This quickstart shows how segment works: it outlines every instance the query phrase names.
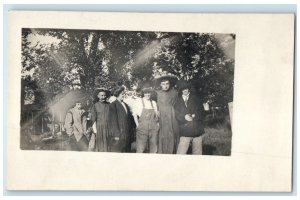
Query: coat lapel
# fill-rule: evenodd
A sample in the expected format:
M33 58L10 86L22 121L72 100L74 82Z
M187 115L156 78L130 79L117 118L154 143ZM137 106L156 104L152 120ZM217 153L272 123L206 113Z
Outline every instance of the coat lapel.
M182 97L183 103L183 104L188 111L188 112L192 112L193 113L194 112L192 108L191 110L192 106L192 101L193 103L192 98L194 98L190 95L187 101L187 102L186 106L187 105L186 107L183 99Z
M122 113L122 115L126 115L126 112L122 104L117 100L116 99L117 103L116 101L118 108L119 106L119 109Z

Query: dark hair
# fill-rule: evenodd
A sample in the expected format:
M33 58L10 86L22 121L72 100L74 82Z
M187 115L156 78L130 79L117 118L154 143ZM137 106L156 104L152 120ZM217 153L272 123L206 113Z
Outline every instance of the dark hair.
M113 96L117 97L126 89L122 86L118 86L120 87L116 87L113 92Z
M73 103L72 107L75 107L77 103L80 103L82 107L85 107L85 103L83 99L75 99L75 101L73 101Z
M107 99L110 95L110 92L109 91L102 88L99 88L95 90L93 94L93 103L97 103L99 101L98 94L101 92L105 92L106 94Z
M168 81L171 89L172 88L176 85L176 80L174 80L168 77L164 77L160 79L159 82L159 88L162 82L164 82Z
M144 94L149 93L150 93L151 97L152 98L154 91L150 90L142 90L141 93L141 97L144 97Z
M179 89L178 88L179 95L182 95L183 90L184 90L188 89L190 93L191 91L191 87L184 87Z

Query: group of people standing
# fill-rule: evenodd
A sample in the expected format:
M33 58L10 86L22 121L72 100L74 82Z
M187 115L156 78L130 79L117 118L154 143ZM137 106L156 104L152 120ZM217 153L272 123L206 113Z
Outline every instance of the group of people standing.
M69 110L66 116L65 122L65 126L67 133L70 137L70 145L72 150L83 151L87 150L101 152L132 152L132 145L135 140L135 150L138 154L147 152L151 153L174 154L186 154L191 144L193 154L202 154L202 136L204 133L204 128L203 124L204 118L204 110L200 99L191 93L191 85L184 81L180 81L169 75L165 75L156 80L160 84L160 89L156 90L149 84L142 85L141 92L141 97L136 99L133 105L129 106L124 102L125 88L120 86L113 90L112 94L116 99L109 104L108 99L110 92L104 88L100 88L95 91L97 101L92 107L90 111L90 121L83 110L80 102L76 103L75 107ZM96 129L95 133L89 134L94 123L96 124ZM154 93L156 93L156 101L152 98ZM173 88L176 83L178 89Z

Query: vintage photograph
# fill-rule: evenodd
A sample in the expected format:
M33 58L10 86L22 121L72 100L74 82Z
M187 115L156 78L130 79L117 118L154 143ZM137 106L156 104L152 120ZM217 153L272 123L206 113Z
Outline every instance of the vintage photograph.
M154 191L288 192L292 190L293 138L294 36L294 14L287 13L168 13L45 11L13 11L9 13L8 43L7 110L7 186L8 190L73 191Z
M56 29L22 28L21 117L20 148L24 150L79 151L103 152L175 154L210 155L231 156L231 132L235 57L235 34L186 32L162 32Z

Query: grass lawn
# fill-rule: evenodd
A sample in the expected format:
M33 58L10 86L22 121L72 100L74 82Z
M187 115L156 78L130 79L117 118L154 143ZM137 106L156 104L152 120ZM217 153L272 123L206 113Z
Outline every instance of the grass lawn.
M206 155L220 155L229 156L231 153L231 131L225 129L207 128L205 129L205 133L203 136L203 154Z
M229 118L225 118L225 119L213 121L207 125L205 129L205 133L203 136L203 154L206 155L220 155L227 156L231 155L231 146L232 134L230 126Z

